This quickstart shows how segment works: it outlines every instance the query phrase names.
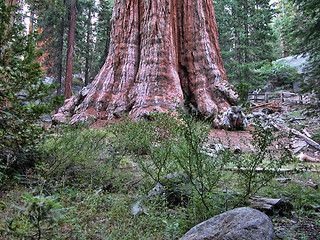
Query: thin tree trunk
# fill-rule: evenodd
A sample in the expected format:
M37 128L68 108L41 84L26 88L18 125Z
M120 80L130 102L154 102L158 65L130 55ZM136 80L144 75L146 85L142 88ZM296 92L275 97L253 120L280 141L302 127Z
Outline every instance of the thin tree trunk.
M30 35L33 31L33 27L34 17L34 13L32 9L30 13L30 19L29 17L30 20L28 32Z
M57 94L59 97L62 93L62 79L63 61L63 52L64 38L65 26L64 22L65 18L64 16L63 18L60 25L59 43L58 47L57 64L56 72L57 80L57 85L58 83L57 90Z
M5 2L8 4L13 5L17 3L19 1L17 0L6 0Z
M244 58L244 62L246 65L245 64L244 80L248 83L249 81L249 69L248 65L249 61L248 56L248 51L250 42L249 41L249 18L248 16L249 12L248 5L248 1L246 0L244 2L244 8L245 20L244 18L245 24L245 41Z
M92 31L91 14L91 10L89 7L88 20L87 24L86 41L86 49L85 66L85 85L87 85L89 84L91 68L91 57L90 40L90 35Z
M65 89L65 98L67 99L71 97L72 95L72 77L73 65L74 45L75 32L76 14L76 6L77 0L73 0L71 5L70 14L70 19L68 45L67 57L66 70Z

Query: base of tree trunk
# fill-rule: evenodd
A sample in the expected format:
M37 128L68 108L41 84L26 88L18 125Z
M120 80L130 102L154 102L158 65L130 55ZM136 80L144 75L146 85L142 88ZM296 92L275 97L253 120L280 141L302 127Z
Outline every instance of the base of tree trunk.
M78 94L67 100L64 105L52 119L57 122L70 118L70 123L75 123L81 121L109 120L120 119L126 116L136 119L148 117L152 112L166 112L170 109L182 108L187 111L194 112L201 118L210 120L217 126L221 126L222 115L236 103L236 95L228 82L219 49L213 3L212 1L177 0L120 0L115 2L113 14L109 53L105 63L101 70L92 83ZM241 120L234 123L241 124Z

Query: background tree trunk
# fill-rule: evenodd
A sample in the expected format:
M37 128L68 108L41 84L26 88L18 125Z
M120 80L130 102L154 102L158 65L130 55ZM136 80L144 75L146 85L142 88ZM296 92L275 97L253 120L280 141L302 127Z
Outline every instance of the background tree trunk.
M76 6L77 0L73 0L71 5L70 12L70 25L69 29L68 46L67 56L65 84L65 98L67 99L71 97L72 93L72 77L73 65L74 45L75 32L76 14Z
M58 96L62 95L62 80L63 62L63 52L64 38L65 26L65 22L64 24L65 17L63 17L61 22L60 24L59 35L58 50L56 64L56 74L58 87L57 88L57 94Z
M137 118L148 116L149 112L162 112L179 107L186 107L198 112L199 116L215 120L234 103L235 95L228 84L220 53L213 4L211 0L143 0L122 0L115 2L112 23L109 53L104 65L92 83L66 102L53 119L59 121L59 118L72 117L70 122L84 121L91 117L98 119L109 119L119 118L127 114L132 117Z
M85 65L85 85L87 85L89 84L91 69L91 61L92 63L91 56L91 50L90 46L91 40L90 35L92 31L92 22L91 24L92 18L91 13L91 9L89 8L88 16L87 20L86 33L86 48Z

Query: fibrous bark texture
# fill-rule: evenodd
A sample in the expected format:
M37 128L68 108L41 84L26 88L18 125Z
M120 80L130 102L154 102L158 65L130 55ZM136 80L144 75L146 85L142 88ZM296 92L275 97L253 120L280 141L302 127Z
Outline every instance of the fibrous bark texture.
M220 54L213 4L211 0L116 0L114 6L109 54L103 67L92 83L75 96L67 100L65 104L59 111L55 118L71 117L71 123L85 120L89 118L110 120L127 115L137 118L143 117L152 112L164 112L170 109L187 106L198 112L201 117L208 118L215 120L220 113L228 109L233 103L235 96L228 83Z

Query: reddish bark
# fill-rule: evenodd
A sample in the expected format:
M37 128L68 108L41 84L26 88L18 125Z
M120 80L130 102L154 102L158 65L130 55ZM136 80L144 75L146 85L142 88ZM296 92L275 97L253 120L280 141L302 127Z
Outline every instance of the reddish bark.
M73 65L74 45L75 32L76 14L76 6L77 0L73 0L71 5L70 14L70 22L69 31L68 42L67 61L66 65L65 94L65 98L67 99L71 97L72 93L72 79Z
M214 120L230 107L235 98L234 92L229 88L217 40L217 28L215 20L213 4L211 0L123 0L115 1L112 23L111 39L108 57L100 72L92 83L77 95L68 100L54 117L55 121L60 118L71 117L71 123L85 120L91 116L96 119L115 119L127 114L135 118L143 117L154 111L164 112L168 110L183 106L187 103L203 117Z

